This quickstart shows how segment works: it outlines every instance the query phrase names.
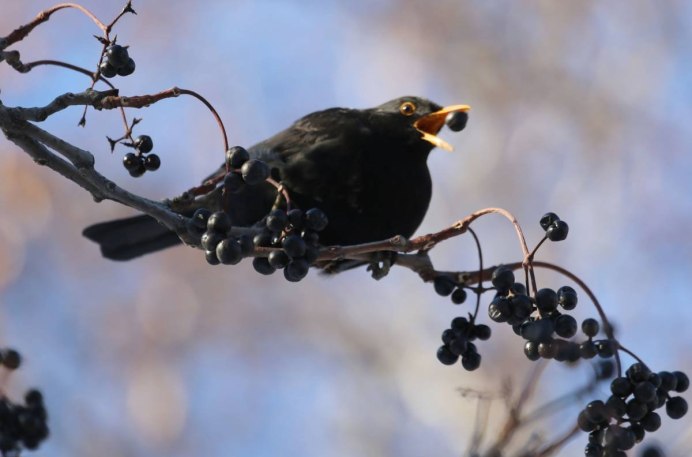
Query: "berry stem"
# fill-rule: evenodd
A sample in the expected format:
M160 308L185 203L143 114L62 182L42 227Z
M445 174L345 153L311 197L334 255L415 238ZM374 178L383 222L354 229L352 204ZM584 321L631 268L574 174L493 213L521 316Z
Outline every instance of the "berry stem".
M211 103L205 98L201 95L194 91L186 89L172 88L180 94L189 95L194 97L200 101L210 110L216 121L221 131L223 139L224 145L224 153L229 149L229 145L226 130L224 125L218 113Z
M476 245L479 259L479 267L478 274L480 278L476 292L476 304L475 309L473 315L473 322L475 322L479 311L480 306L481 292L478 292L478 289L482 289L482 285L483 279L482 280L483 262L483 257L482 248L478 237L474 230L469 227L468 230L472 236Z

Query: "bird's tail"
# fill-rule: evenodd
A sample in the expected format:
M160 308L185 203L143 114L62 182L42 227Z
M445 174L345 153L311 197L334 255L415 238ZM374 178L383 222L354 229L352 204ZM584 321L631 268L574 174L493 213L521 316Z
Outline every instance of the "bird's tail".
M95 224L84 229L83 236L99 244L104 257L109 259L122 261L134 258L180 244L180 240L176 234L160 224L152 217L145 215L141 215L133 217Z

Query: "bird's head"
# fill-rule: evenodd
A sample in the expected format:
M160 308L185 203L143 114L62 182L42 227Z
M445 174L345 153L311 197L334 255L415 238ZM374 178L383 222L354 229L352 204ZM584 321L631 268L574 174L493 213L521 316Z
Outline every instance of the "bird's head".
M467 112L471 109L468 105L454 105L443 107L426 99L412 96L406 96L389 101L371 110L371 122L380 129L384 129L393 136L400 137L405 136L408 143L419 143L426 146L428 151L434 147L439 147L449 151L453 149L451 145L437 136L439 132L445 124L447 117L450 113Z

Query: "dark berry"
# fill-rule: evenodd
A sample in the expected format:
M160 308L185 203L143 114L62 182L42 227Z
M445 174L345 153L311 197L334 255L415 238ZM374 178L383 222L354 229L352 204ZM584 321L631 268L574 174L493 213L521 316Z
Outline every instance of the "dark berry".
M319 232L325 229L328 224L328 219L326 215L323 211L318 208L312 208L305 212L305 224L306 228Z
M640 362L636 362L629 367L626 371L626 374L630 381L635 384L641 382L646 381L651 373L647 366Z
M250 158L248 151L244 148L240 146L235 146L226 151L226 160L228 165L233 169L240 169Z
M548 239L555 242L560 241L566 239L568 234L569 228L566 222L559 220L554 222L550 225L546 231L546 235Z
M654 432L660 428L661 424L661 418L659 414L655 412L650 412L645 417L641 419L640 423L645 430L649 432Z
M206 228L207 222L212 213L211 211L205 208L199 208L192 214L192 219L195 225L201 228Z
M558 289L557 293L558 299L558 303L563 309L568 310L573 310L577 306L578 298L576 291L572 287L568 286L563 286Z
M298 235L292 234L285 237L282 242L282 246L285 251L289 257L294 258L301 257L305 254L306 248L306 242Z
M537 291L536 298L536 306L538 310L542 313L547 313L556 310L558 301L557 293L552 289L548 288L544 288Z
M494 270L491 277L491 281L494 287L499 291L507 292L514 283L515 279L512 269L506 266L500 266Z
M128 48L123 46L115 44L117 45L111 45L106 48L105 56L109 64L116 68L125 66L128 62L129 56Z
M554 346L552 341L542 341L538 343L538 352L541 358L550 359L555 358L556 351L556 347Z
M270 167L264 162L259 160L251 159L243 164L240 171L245 182L249 185L257 185L265 181L270 176Z
M456 338L452 339L448 346L451 352L456 355L460 356L464 354L467 350L468 346L468 342L465 338L461 337L462 338Z
M131 75L135 70L136 66L135 61L131 58L129 58L127 63L123 66L116 69L118 75L123 77Z
M303 259L292 259L289 263L284 269L284 276L288 281L293 282L297 282L304 278L307 274L309 270L309 264Z
M269 263L273 268L278 269L282 269L286 267L291 260L284 250L276 250L271 252L270 252L267 258Z
M456 338L455 331L452 329L448 329L444 330L441 336L442 341L445 345L449 345L454 338Z
M457 362L459 357L453 353L451 351L447 346L441 346L437 351L437 357L440 362L446 365L451 365Z
M461 333L464 334L468 331L470 323L469 322L465 317L455 317L451 322L451 328L456 331Z
M153 142L152 138L148 135L140 135L134 139L134 144L136 149L140 152L145 154L150 152L153 148Z
M489 316L493 321L498 322L506 322L512 314L512 310L510 305L510 301L506 298L502 297L495 297L489 305L488 310Z
M540 222L541 227L545 230L546 230L556 221L560 220L560 219L556 214L552 212L548 212L541 217Z
M269 264L267 258L261 257L255 257L253 260L253 268L259 273L265 275L269 275L273 274L277 269Z
M126 154L123 158L123 164L126 170L130 171L134 171L139 169L142 165L142 158L134 153L131 152Z
M475 334L478 339L484 341L489 339L491 335L491 328L488 326L484 324L479 324L475 326L474 331Z
M627 406L626 410L630 420L637 421L641 420L645 415L649 412L647 406L643 403L635 399L632 399L627 402Z
M563 338L571 338L576 334L578 326L576 319L569 315L565 314L558 317L555 322L555 333Z
M643 403L648 403L656 399L657 394L655 386L646 380L645 382L641 382L635 385L633 392L634 398Z
M288 222L292 226L294 230L298 231L302 230L303 226L304 219L304 215L303 211L297 208L294 208L287 212Z
M43 405L43 395L39 390L35 389L31 389L26 392L24 397L26 405L32 407L38 407Z
M524 348L524 352L528 359L532 361L537 361L540 357L538 350L538 343L534 341L526 341Z
M201 237L201 243L202 248L208 251L215 251L218 245L225 236L217 232L207 231Z
M599 323L596 319L590 318L586 318L582 323L581 327L584 334L589 337L595 337L598 333L600 329Z
M579 346L579 351L582 358L586 359L590 359L596 356L598 352L597 353L597 348L595 344L590 340L586 340L588 341L582 342Z
M533 312L533 305L530 298L526 295L522 294L518 294L513 296L510 300L513 316L517 318L518 320L523 321Z
M620 419L624 417L627 411L627 405L625 401L621 398L615 395L611 395L606 402L606 406L608 413L609 417Z
M624 399L632 393L633 386L629 379L625 377L617 377L611 382L610 389L613 394L619 397Z
M467 112L458 111L458 112L449 113L446 118L445 122L448 128L454 132L458 132L462 130L466 127L469 117Z
M160 168L161 162L161 161L158 155L154 154L148 154L144 159L144 167L149 171L154 171Z
M279 233L286 227L288 220L286 213L280 209L276 209L271 212L267 218L266 223L267 228L271 231L275 233Z
M523 324L520 329L520 335L525 339L531 341L539 342L549 340L555 328L553 321L549 319L540 319L533 321L528 321Z
M245 182L240 174L236 172L230 172L225 175L223 183L224 191L228 193L236 193L243 189L245 185Z
M310 230L304 230L301 232L301 236L307 245L312 246L319 246L319 237L318 233Z
M442 296L448 296L452 293L456 286L456 284L450 277L446 276L436 276L433 282L436 293Z
M230 216L224 211L218 211L212 214L211 214L207 221L207 230L211 232L215 232L220 234L226 236L232 227L231 220Z
M680 393L685 392L689 387L689 379L687 375L683 372L679 371L674 371L672 374L674 375L677 381L676 386L674 390Z
M104 61L99 65L99 69L102 76L106 78L112 78L116 76L117 72L116 68L106 61Z
M588 403L584 411L584 412L588 420L593 423L598 424L607 421L608 419L607 409L603 401L599 400L595 400Z
M597 350L599 356L603 358L609 358L613 356L615 351L613 342L610 340L600 340L595 342Z
M460 287L458 287L452 292L451 297L451 301L455 304L460 304L464 303L467 297L467 294L464 288Z
M223 264L234 265L240 262L243 257L240 244L236 238L231 237L223 240L216 246L216 254L219 260Z
M218 265L220 262L217 256L216 255L216 251L214 250L205 250L205 258L209 265Z
M468 371L473 371L480 367L481 361L481 355L476 352L471 352L467 351L462 357L461 363L464 369Z
M685 399L679 396L677 397L671 397L666 403L666 412L669 417L673 419L678 419L682 417L686 414L688 409L688 405Z

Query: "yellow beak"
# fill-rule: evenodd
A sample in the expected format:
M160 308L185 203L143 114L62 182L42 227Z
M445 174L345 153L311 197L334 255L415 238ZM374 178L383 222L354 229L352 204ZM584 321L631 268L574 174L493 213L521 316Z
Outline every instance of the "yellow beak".
M445 124L446 119L448 114L458 112L468 112L471 108L467 105L451 105L422 117L414 122L413 126L422 134L422 138L436 146L451 152L454 148L447 142L436 136Z

